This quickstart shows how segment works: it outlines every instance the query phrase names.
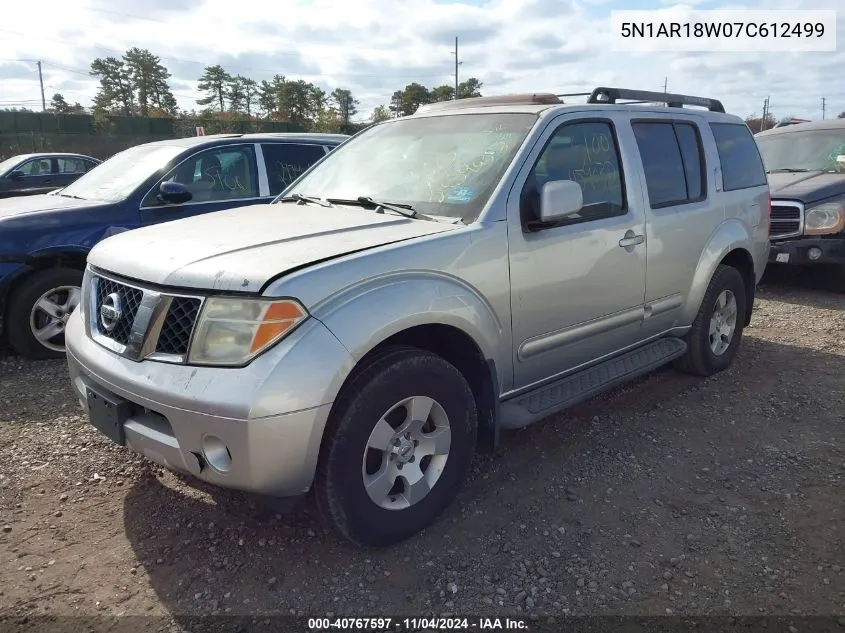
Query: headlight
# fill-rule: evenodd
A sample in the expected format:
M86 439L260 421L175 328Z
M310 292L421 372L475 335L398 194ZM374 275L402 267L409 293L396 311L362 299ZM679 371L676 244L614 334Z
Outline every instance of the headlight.
M189 363L207 365L243 365L279 341L307 317L307 311L295 300L245 299L210 297L206 301L199 318L189 354Z
M805 211L804 233L810 235L839 233L845 226L845 198L838 198L838 199L820 204Z

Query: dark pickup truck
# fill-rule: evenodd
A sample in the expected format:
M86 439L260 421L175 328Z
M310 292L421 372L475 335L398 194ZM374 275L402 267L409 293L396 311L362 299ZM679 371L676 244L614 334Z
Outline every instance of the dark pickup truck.
M755 137L767 170L771 190L770 263L805 266L822 266L836 269L838 286L845 290L845 119L833 119L776 128L759 133Z

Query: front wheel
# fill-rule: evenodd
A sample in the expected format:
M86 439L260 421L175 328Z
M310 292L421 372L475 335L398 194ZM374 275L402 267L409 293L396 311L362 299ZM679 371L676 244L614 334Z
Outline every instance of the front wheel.
M49 268L35 273L21 280L10 298L5 323L8 341L12 348L23 357L33 359L63 358L65 352L64 335L67 322L72 311L79 305L83 272L68 268Z
M729 367L737 353L743 332L746 312L746 296L745 281L738 269L720 264L713 276L687 338L688 348L686 354L677 362L677 367L685 372L701 376L710 376Z
M352 380L337 401L326 431L315 483L315 496L322 515L339 534L358 546L386 546L406 539L432 523L453 501L466 476L474 450L477 433L477 418L474 398L466 379L455 367L442 358L423 350L402 347L385 353Z

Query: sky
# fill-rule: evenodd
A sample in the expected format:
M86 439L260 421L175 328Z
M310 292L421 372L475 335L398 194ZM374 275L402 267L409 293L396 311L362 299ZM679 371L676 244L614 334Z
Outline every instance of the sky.
M197 81L205 65L220 64L229 71L261 80L278 74L314 82L329 91L336 87L347 88L360 100L358 120L367 118L375 106L388 103L392 92L414 81L430 87L454 83L454 37L459 36L459 78L478 77L484 95L520 92L586 92L599 85L662 91L666 80L669 91L721 99L728 111L743 116L761 113L764 99L770 96L770 110L777 119L791 115L816 120L822 118L822 97L829 118L845 110L845 5L841 0L756 0L735 4L720 0L534 0L281 0L240 4L224 0L39 0L36 6L16 2L5 9L0 28L0 107L41 108L36 60L41 60L47 100L60 91L68 102L90 107L98 83L86 74L93 58L119 54L131 47L149 48L172 72L170 85L182 109L197 109ZM838 9L838 52L772 53L679 52L624 53L611 50L611 9L662 9L680 4L698 9L733 8L762 9Z

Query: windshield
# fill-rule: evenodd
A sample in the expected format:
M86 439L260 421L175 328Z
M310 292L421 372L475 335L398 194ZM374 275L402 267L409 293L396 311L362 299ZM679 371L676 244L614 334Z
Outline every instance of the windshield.
M122 151L98 165L71 184L59 191L58 195L74 197L89 200L116 202L124 199L152 175L166 167L170 160L184 151L184 147L168 145L141 145Z
M833 171L845 173L845 165L837 160L837 156L845 156L845 128L786 133L756 138L767 171L789 170L812 171Z
M522 142L538 118L534 114L508 113L504 114L466 114L403 119L375 126L334 151L293 187L282 193L286 196L296 194L331 199L355 200L362 195L381 202L410 205L423 214L456 218L470 222L480 213Z
M23 155L17 155L0 162L0 175L5 174L6 170L7 171L21 161Z

